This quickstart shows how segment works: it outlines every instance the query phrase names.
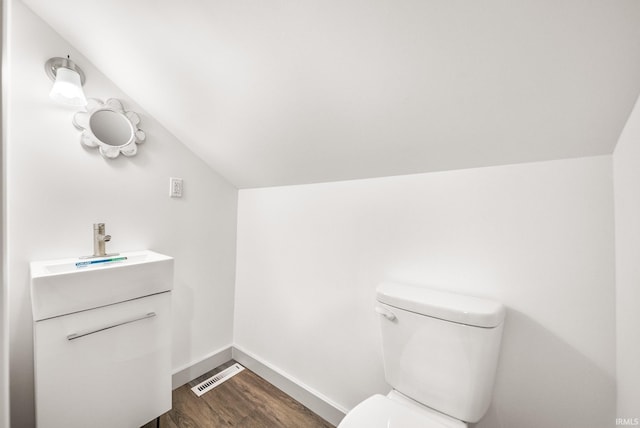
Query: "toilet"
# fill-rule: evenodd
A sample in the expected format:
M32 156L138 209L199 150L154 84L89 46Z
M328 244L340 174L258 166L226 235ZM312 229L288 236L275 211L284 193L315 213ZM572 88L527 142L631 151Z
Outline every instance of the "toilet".
M384 362L385 378L394 389L387 395L375 394L359 404L345 416L337 428L466 428L468 423L478 422L485 414L491 401L506 308L502 304L489 300L437 291L422 287L393 283L382 283L377 288L375 310L380 316Z

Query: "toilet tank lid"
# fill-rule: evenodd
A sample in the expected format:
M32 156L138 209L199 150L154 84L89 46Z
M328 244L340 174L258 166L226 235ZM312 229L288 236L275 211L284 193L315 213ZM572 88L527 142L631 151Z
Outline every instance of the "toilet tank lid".
M504 304L485 299L434 290L419 286L387 282L377 286L377 301L401 309L436 318L458 323L481 327L490 328L498 326L504 320L505 312Z

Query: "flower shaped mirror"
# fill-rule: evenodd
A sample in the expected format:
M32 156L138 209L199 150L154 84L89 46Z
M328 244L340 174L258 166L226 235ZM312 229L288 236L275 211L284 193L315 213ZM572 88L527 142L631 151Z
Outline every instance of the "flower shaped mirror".
M81 138L81 143L87 147L98 148L101 155L106 158L111 159L118 157L120 153L126 156L134 156L137 152L137 144L143 143L147 135L137 126L140 122L139 116L135 112L125 111L121 101L112 98L103 102L97 99L89 99L86 107L86 112L79 112L74 115L73 122L74 126L82 131Z

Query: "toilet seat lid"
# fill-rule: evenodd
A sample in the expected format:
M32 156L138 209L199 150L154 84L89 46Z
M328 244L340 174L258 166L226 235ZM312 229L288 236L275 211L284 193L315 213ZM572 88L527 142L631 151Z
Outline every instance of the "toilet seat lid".
M348 413L337 428L459 428L466 427L465 423L461 421L445 420L437 415L434 410L432 415L420 409L415 409L410 406L390 399L384 396L377 394L367 399L356 406L353 410Z

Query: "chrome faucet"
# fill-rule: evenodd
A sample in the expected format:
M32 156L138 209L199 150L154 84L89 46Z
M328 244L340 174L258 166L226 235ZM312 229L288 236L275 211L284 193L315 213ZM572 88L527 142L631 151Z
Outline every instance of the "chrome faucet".
M105 234L105 223L97 223L93 225L93 236L94 252L93 257L107 256L106 251L105 244L111 240L111 236Z

